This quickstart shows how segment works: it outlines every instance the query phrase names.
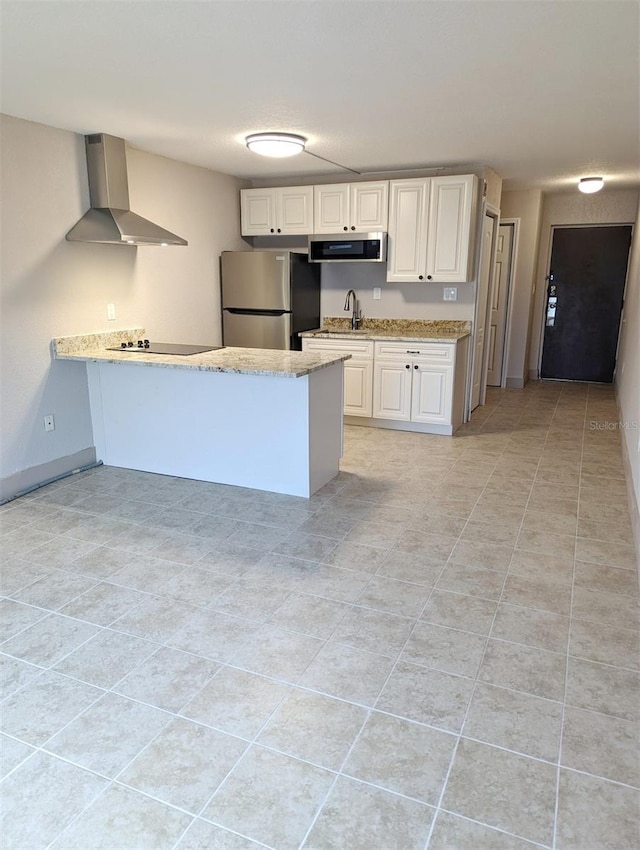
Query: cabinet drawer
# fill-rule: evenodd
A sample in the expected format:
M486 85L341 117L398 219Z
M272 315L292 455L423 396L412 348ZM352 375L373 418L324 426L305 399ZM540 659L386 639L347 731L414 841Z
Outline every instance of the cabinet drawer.
M400 343L392 342L375 342L375 359L396 359L405 357L425 359L435 362L453 363L455 356L455 343L421 343L417 341Z
M303 338L303 351L342 353L346 353L351 354L354 358L369 359L373 359L374 349L374 342L365 340L337 339L323 339Z

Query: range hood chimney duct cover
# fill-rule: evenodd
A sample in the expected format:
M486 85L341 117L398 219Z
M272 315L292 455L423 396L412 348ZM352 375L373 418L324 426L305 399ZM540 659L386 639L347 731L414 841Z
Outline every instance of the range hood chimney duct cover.
M85 136L89 188L91 208L66 235L68 241L90 242L108 244L141 245L188 245L186 240L136 214L130 210L127 174L125 144L124 140L107 134L93 134Z

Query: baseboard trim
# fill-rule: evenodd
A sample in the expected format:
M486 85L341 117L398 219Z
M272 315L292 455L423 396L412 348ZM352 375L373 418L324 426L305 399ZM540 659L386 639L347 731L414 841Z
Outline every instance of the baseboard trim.
M523 377L507 377L506 380L506 385L505 383L507 389L523 389L525 385L525 381Z
M369 427L437 435L450 436L454 433L453 425L442 425L412 422L405 420L394 420L364 417L349 415L344 415L344 424Z
M640 577L640 506L638 501L638 497L635 491L630 460L628 452L628 444L623 433L621 442L622 444L622 453L626 484L630 518L633 538L635 543L638 571Z
M41 485L66 476L96 463L96 449L92 447L55 460L19 471L9 476L0 478L0 504L13 499Z

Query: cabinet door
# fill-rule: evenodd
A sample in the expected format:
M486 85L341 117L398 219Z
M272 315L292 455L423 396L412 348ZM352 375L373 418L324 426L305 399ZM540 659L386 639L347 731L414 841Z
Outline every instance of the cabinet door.
M264 189L249 189L241 190L241 232L242 236L267 235L276 232L276 190L271 188Z
M372 396L373 362L365 360L361 361L352 359L344 363L344 414L349 415L371 417L372 413Z
M430 182L430 178L390 181L389 236L387 274L387 282L416 282L424 280L426 275L426 261L428 226L428 213Z
M453 368L420 363L413 361L411 370L413 374L411 406L411 421L436 424L451 424L452 391L453 383Z
M411 389L412 371L409 359L385 362L374 362L373 401L373 417L409 421L411 413Z
M317 352L325 352L351 354L352 358L344 362L344 413L347 415L372 417L373 367L373 342L366 340L321 339L303 338L302 343L302 351Z
M276 190L276 232L284 234L300 234L305 235L313 233L313 186L299 186L297 187L284 187Z
M473 212L476 196L477 177L473 174L464 176L448 176L431 178L431 187L429 211L429 234L426 266L427 280L444 283L465 282L471 279L470 261L472 256L471 248Z
M388 204L389 184L388 180L380 182L372 182L351 184L350 191L350 204L349 229L359 232L386 231L388 224Z
M313 187L314 191L314 234L335 234L349 229L349 183L339 184L317 185Z

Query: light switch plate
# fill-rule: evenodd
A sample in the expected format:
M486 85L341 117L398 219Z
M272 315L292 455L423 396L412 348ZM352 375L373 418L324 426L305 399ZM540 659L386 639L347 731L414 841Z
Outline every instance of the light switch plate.
M376 300L381 300L381 287L374 287L373 290L373 299Z
M443 301L457 301L457 287L444 287L443 292Z
M116 316L115 305L114 303L107 303L107 321L111 321L115 320Z

